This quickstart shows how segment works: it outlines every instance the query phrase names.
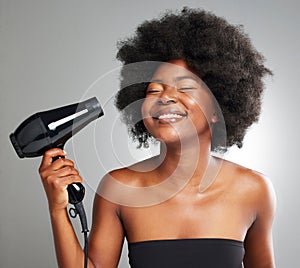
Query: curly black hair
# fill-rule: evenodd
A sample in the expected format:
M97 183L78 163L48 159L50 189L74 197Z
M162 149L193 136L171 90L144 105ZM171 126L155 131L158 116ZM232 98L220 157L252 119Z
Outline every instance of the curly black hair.
M241 25L231 25L223 18L217 16L210 12L200 9L191 9L186 7L179 11L167 11L162 17L145 22L138 26L134 36L125 40L118 42L118 49L117 58L124 64L121 73L121 89L117 94L115 101L116 107L123 113L123 119L129 128L132 138L139 141L139 147L148 145L148 141L151 136L141 120L141 102L131 108L127 108L133 103L144 98L148 80L154 70L146 70L146 65L134 66L127 68L128 64L147 61L167 62L176 59L184 59L189 67L203 80L215 97L222 111L226 127L226 139L225 150L232 145L236 145L241 149L246 131L253 123L258 121L261 108L262 97L264 88L263 77L267 74L273 73L264 66L264 57L253 46L248 36ZM220 146L224 147L218 139L223 129L216 124L213 129L211 150L217 151ZM131 83L131 81L141 81L138 83Z

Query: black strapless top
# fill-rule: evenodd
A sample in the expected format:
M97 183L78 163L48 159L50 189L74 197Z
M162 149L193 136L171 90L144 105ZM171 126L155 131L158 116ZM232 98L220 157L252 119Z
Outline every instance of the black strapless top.
M132 268L243 268L242 264L244 255L244 246L242 241L228 239L214 238L194 238L190 239L154 240L130 243L128 245L129 255L129 262Z

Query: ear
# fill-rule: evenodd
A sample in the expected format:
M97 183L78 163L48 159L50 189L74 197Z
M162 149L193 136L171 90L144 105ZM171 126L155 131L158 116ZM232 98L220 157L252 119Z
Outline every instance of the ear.
M211 121L212 124L216 124L214 123L218 122L218 117L216 112L213 112L212 116L210 121Z

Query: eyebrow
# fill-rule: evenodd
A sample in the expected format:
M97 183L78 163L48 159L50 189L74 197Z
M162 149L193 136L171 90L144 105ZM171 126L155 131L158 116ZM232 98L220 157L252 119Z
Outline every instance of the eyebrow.
M182 81L180 80L190 79L195 81L199 83L199 80L192 76L179 76L175 78L175 82ZM163 83L163 80L159 79L154 79L150 80L150 83Z

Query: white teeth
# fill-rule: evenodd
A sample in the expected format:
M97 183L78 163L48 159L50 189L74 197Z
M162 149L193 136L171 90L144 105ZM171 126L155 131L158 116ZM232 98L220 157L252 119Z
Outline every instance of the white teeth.
M157 118L162 119L168 119L176 118L180 118L184 117L178 114L164 114L162 115L161 115Z

